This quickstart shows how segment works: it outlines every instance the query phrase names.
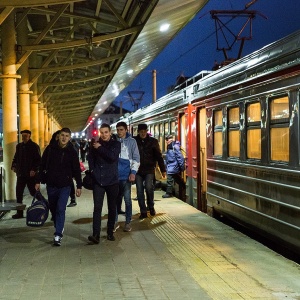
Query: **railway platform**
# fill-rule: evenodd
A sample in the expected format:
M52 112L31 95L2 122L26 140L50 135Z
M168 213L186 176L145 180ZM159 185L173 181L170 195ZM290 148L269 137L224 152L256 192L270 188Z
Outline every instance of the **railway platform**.
M65 229L61 247L52 247L53 225L49 219L43 228L26 228L25 219L14 220L10 216L15 212L7 213L0 221L0 300L7 300L44 300L59 299L63 300L136 299L198 299L300 299L300 265L283 257L256 241L208 216L176 198L162 199L162 191L155 191L155 201L156 215L140 221L137 201L133 201L132 232L123 232L125 216L119 215L120 227L115 234L115 242L106 240L107 207L105 202L103 210L101 240L99 245L90 245L86 237L91 233L93 204L91 191L83 190L77 206L67 208ZM32 198L26 195L24 203L28 206ZM136 196L134 186L132 196Z

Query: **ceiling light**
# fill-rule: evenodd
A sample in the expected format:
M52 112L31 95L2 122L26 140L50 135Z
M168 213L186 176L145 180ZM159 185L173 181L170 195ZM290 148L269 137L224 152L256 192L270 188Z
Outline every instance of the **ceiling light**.
M166 23L160 26L160 31L163 32L167 31L169 28L170 24L168 23Z
M132 68L131 70L130 68L127 72L128 75L131 75L133 72Z

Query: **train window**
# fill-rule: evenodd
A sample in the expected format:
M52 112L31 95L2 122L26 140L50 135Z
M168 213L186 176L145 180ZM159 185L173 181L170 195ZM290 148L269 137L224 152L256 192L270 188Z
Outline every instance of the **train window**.
M248 114L246 115L247 125L247 158L254 159L261 159L261 104L259 103L252 103L247 106L246 113Z
M222 111L220 110L216 111L214 111L214 126L222 126Z
M236 125L240 123L239 114L239 107L233 107L235 108L230 108L229 111L229 125Z
M214 155L222 156L222 131L217 131L219 132L214 132Z
M164 124L160 124L159 137L157 137L158 141L161 147L161 145L163 145L165 141L164 140L163 136L164 128Z
M270 104L270 142L271 160L280 161L285 161L285 162L289 161L289 101L288 96L282 96L282 97L271 99Z
M164 133L166 136L169 132L169 126L168 125L170 124L166 123L164 125Z
M271 120L275 120L289 118L289 101L287 96L284 96L284 97L273 99L270 103L271 116Z
M159 125L155 125L154 128L154 133L153 131L154 136L158 136L159 134Z
M247 123L254 122L262 121L261 120L261 107L260 103L252 103L247 106Z
M240 155L240 124L239 111L239 107L232 107L234 108L229 108L228 113L229 130L228 135L228 153L229 157L239 157Z
M284 161L289 161L289 128L287 127L285 128L271 128L270 136L271 142L271 160Z
M214 155L218 156L222 156L223 153L222 148L223 144L222 131L223 126L222 115L222 110L217 110L215 111L214 112L214 119L213 117L214 123Z
M170 131L173 135L175 133L176 129L176 123L177 122L173 121L171 123L171 129Z
M229 149L229 153L228 153L230 157L239 157L240 155L240 131L238 130L230 130L229 132L228 139Z
M261 129L260 129L251 128L247 129L247 158L257 159L261 159Z

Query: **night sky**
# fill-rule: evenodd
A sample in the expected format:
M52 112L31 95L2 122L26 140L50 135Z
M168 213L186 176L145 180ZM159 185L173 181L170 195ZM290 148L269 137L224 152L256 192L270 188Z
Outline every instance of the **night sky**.
M123 101L123 108L133 111L133 107L128 97L128 91L145 91L140 107L150 104L152 100L152 70L157 70L157 100L167 93L168 87L175 85L177 77L181 75L189 78L202 70L211 70L216 60L220 64L225 58L222 51L217 51L217 41L216 36L215 23L210 14L210 10L239 10L244 9L246 4L251 2L251 0L210 0L206 6L202 9L186 27L181 30L178 34L147 68L136 77L128 87L124 89L116 99L114 103L119 106L120 101ZM258 0L247 9L254 10L258 12L252 24L252 40L246 40L242 54L244 56L299 29L300 29L300 1L290 0ZM229 28L234 34L238 34L246 21L245 17L233 19L221 17L221 19ZM240 41L233 44L232 50L227 52L229 58L236 58L240 47ZM230 44L234 41L231 34L224 29L224 33ZM250 28L248 24L241 36L250 36ZM218 34L220 48L226 46L223 38Z

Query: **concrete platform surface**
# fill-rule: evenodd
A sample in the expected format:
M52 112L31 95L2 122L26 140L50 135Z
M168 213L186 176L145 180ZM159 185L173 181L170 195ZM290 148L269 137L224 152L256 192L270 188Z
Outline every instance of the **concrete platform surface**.
M120 227L115 234L116 242L106 241L107 208L105 203L103 211L101 241L99 245L89 245L87 238L91 233L93 204L91 191L83 190L82 197L78 198L78 206L67 208L65 229L61 247L52 247L53 225L49 219L42 228L25 227L25 219L14 220L10 217L14 212L6 214L0 222L0 300L7 300L44 300L59 299L63 300L124 299L205 299L300 299L300 266L276 253L239 232L217 221L175 198L162 199L162 191L155 191L155 203L156 215L140 221L137 201L133 201L132 232L123 232L125 216L119 216ZM26 196L25 204L29 205L32 197ZM136 195L133 187L132 198Z

